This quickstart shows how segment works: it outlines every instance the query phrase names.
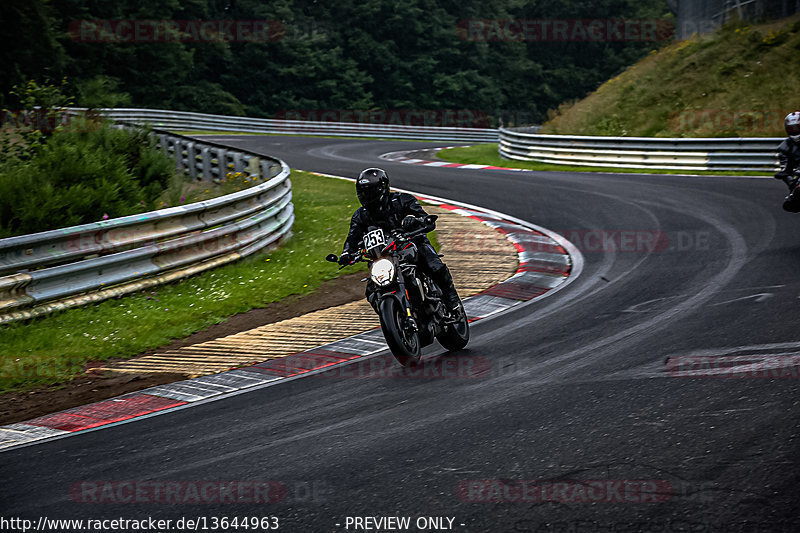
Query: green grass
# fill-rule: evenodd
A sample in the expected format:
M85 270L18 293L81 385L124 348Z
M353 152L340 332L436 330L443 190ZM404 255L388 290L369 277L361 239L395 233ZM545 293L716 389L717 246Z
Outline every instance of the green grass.
M598 90L579 102L562 105L542 129L542 133L626 136L683 137L784 137L783 118L789 112L800 109L800 93L797 89L797 82L800 78L800 15L783 20L759 25L731 24L714 33L670 44L659 50L653 50L650 55L602 85Z
M592 167L568 165L560 165L527 161L517 161L503 158L498 154L498 144L483 144L467 147L459 147L442 150L437 153L438 157L447 161L466 164L477 164L526 169L541 171L586 172L627 173L666 174L729 175L743 175L743 172L725 171L664 170L650 169L639 169ZM756 172L748 171L747 175L758 175L771 176L773 173Z
M261 253L236 263L203 273L183 281L97 304L68 310L24 323L13 323L0 327L0 391L25 390L38 386L65 382L82 371L86 362L128 357L149 349L165 345L172 339L184 337L233 315L277 301L289 295L310 293L319 287L322 281L357 270L353 267L340 271L336 265L324 261L325 254L339 252L347 232L351 215L358 204L352 183L317 176L294 170L292 176L295 212L294 236L279 250Z

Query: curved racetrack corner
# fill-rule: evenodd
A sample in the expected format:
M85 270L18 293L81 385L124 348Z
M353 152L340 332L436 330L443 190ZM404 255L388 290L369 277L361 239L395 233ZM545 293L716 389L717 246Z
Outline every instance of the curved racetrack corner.
M800 241L796 218L780 210L783 184L764 179L462 170L408 165L378 159L385 152L436 146L426 143L264 136L228 136L217 140L284 158L293 168L351 176L367 166L384 165L395 186L482 206L558 231L579 247L586 260L581 277L553 297L474 326L471 344L458 358L483 357L492 361L490 372L473 379L305 379L102 431L3 453L2 486L3 516L78 518L144 515L171 519L183 516L277 515L284 531L343 531L348 516L451 517L455 531L659 530L726 531L752 530L791 531L798 528L798 368L800 338L794 320L800 289L795 279L800 263ZM123 504L116 499L99 503L78 491L86 482L113 483L125 480L194 482L205 480L277 481L283 485L280 501L265 505L237 502ZM698 378L681 366L699 360L708 368L731 369Z

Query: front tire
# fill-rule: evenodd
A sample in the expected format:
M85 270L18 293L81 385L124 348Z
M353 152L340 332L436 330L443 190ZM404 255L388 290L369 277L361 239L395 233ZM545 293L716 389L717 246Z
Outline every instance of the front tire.
M387 297L380 304L380 311L379 315L383 334L386 341L395 358L405 367L411 366L419 362L421 354L421 349L418 332L407 331L403 326L405 322L405 311L397 300L392 297Z
M467 344L470 338L469 323L462 303L459 303L459 319L452 323L447 324L442 331L436 338L442 346L449 351L455 351L463 349Z

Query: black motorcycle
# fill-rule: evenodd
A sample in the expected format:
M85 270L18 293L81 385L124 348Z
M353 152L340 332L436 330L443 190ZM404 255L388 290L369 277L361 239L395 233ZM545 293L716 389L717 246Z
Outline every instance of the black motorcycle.
M419 253L413 239L432 230L438 217L429 214L424 220L425 227L411 232L393 231L387 235L380 227L370 227L364 237L362 247L351 265L361 261L368 262L370 276L362 280L370 283L368 300L379 316L382 331L389 348L402 366L411 366L419 362L422 347L432 344L435 338L447 350L453 351L463 349L469 341L469 325L463 305L459 305L458 312L451 315L444 304L441 290L424 270L418 267L417 260ZM333 253L325 258L331 262L338 262L338 257Z

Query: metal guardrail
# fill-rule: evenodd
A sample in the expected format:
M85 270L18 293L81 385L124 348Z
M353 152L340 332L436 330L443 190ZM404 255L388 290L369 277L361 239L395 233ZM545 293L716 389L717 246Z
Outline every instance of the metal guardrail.
M186 172L192 178L200 180L217 181L223 178L227 172L247 172L252 176L269 176L279 173L274 170L282 165L280 160L261 156L225 145L178 135L159 129L152 129L153 133L157 136L159 147L169 155L175 158L177 170ZM118 124L127 125L128 123L118 122Z
M435 140L465 142L498 142L498 130L492 129L454 127L429 127L371 123L323 122L255 118L148 109L99 109L107 117L119 122L149 123L158 128L166 128L178 130L206 130L263 133L306 135Z
M242 171L263 182L250 188L210 200L88 224L27 235L0 239L0 324L41 315L52 311L133 292L156 284L175 280L243 257L289 237L294 220L289 166L280 160L193 139L157 131L160 147L176 156L176 167L185 169L198 179L213 179L230 171Z
M526 128L505 129L501 127L499 149L500 156L513 159L565 165L624 168L679 170L756 171L773 172L778 169L776 149L782 138L660 138L549 135L534 133Z

